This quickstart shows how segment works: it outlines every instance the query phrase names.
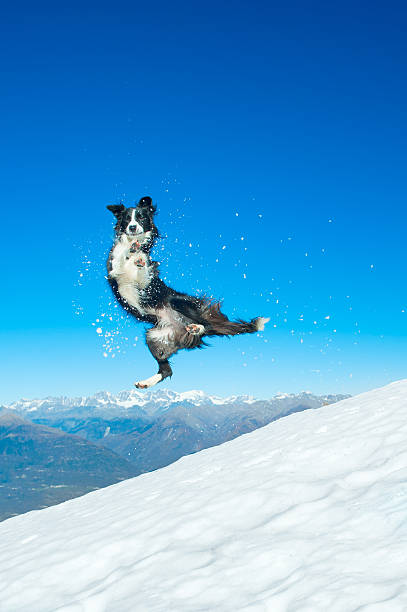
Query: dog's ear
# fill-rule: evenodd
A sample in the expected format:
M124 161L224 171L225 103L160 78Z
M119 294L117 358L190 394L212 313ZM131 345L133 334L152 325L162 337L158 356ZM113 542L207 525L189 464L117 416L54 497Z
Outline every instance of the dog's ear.
M152 201L151 197L147 196L141 198L138 204L139 207L145 208L151 212L155 212L156 209L152 202Z
M109 210L114 214L117 219L119 219L124 211L125 210L125 206L122 204L118 205L108 205L107 208Z

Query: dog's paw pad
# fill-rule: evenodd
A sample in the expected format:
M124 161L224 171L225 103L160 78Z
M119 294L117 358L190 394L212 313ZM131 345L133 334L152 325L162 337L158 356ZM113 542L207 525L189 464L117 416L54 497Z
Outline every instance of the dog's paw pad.
M145 380L136 382L135 384L136 388L143 389L145 389L151 387L155 385L163 379L163 377L161 373L160 372L156 374Z
M197 324L190 324L186 326L186 328L187 332L193 335L196 335L203 334L203 333L205 329L203 325Z

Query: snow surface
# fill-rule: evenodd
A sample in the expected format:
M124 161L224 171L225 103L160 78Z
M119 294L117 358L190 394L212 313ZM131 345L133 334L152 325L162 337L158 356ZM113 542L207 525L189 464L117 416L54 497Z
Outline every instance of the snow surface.
M342 612L405 612L407 608L407 381L402 381L320 409L297 413L227 443L184 458L166 468L112 486L53 507L12 518L0 524L0 587L2 612L103 612L197 611Z

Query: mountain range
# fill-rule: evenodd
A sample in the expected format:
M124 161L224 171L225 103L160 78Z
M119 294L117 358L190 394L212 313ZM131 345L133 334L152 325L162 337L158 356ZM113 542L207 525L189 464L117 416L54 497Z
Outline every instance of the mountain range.
M180 457L221 443L258 428L289 414L307 409L311 409L339 401L348 396L340 395L316 396L308 392L297 394L279 394L265 401L248 396L233 396L224 398L208 395L201 391L190 391L179 393L164 389L163 390L142 392L135 390L123 391L115 395L109 392L100 392L88 397L71 398L67 397L50 397L38 400L23 399L8 405L7 409L37 424L53 427L109 449L135 464L139 473L153 470L171 463Z
M100 392L88 397L48 397L44 399L22 399L0 409L0 464L2 495L0 501L0 520L25 511L54 504L109 484L166 466L183 456L217 445L259 428L287 415L339 401L348 396L338 395L315 396L307 392L296 394L280 394L268 400L262 400L247 396L234 396L223 398L208 395L201 391L176 392L164 389L155 392L123 391L115 395L108 392Z
M57 411L64 412L73 409L78 410L83 409L86 414L88 409L99 413L113 410L117 410L121 414L147 414L151 416L169 410L175 405L209 406L258 405L262 403L275 405L282 403L286 404L292 402L305 401L309 407L316 407L316 404L332 403L350 396L341 394L315 395L307 391L296 394L280 393L269 399L259 399L249 395L222 397L209 395L202 391L194 390L183 392L177 392L166 389L140 392L134 389L120 392L116 395L107 391L102 391L88 397L84 396L71 398L66 396L52 397L47 397L43 399L21 399L4 407L25 414L32 412L40 414Z

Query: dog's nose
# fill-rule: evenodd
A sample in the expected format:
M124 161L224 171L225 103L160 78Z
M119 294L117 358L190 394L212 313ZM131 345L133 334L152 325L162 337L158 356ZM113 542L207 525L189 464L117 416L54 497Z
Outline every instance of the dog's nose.
M128 230L132 233L136 233L137 229L137 226L136 225L132 225L128 227Z

